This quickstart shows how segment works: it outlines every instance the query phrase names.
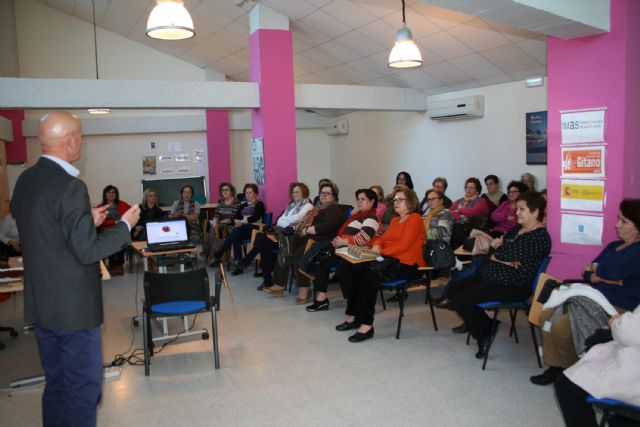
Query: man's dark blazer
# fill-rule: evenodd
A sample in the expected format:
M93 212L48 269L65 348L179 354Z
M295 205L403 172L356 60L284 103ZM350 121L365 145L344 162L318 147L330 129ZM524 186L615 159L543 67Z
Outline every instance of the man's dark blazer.
M87 188L83 181L68 174L61 166L47 158L41 157L37 163L23 172L16 183L11 204L13 213L19 230L23 252L25 283L25 321L34 323L41 327L52 330L74 330L91 328L101 325L103 318L102 293L99 260L127 247L130 242L130 235L126 224L121 222L98 234L94 225Z

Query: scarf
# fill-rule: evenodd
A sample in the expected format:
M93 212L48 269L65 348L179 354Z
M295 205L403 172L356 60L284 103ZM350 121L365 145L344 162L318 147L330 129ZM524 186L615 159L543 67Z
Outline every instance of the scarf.
M176 211L176 212L181 213L188 215L193 214L195 209L195 204L193 200L189 200L189 205L186 211L185 210L185 203L183 199L180 199L177 206Z
M320 203L305 215L302 219L294 228L295 232L299 234L299 231L309 227L313 225L316 216L323 210L329 207L337 204L337 202L333 201L324 204Z
M364 219L368 217L377 217L376 208L372 208L365 211L360 211L355 213L351 215L347 221L342 225L337 234L337 236L342 236L344 231L350 223L354 221L363 222Z
M444 210L444 206L445 205L441 204L436 208L428 211L427 213L423 218L423 223L425 228L425 232L428 232L432 218L438 213Z
M284 213L283 214L284 216L295 215L299 213L303 206L304 206L310 201L308 199L302 199L302 200L295 202L297 201L292 201L287 207Z

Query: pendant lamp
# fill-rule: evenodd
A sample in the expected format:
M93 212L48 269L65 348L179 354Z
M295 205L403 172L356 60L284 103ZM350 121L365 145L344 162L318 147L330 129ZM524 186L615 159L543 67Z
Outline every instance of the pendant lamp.
M157 4L150 13L147 23L146 35L152 38L163 40L181 40L190 38L195 36L195 32L192 18L181 0L157 0Z
M402 0L402 8L403 26L397 32L395 38L395 44L389 55L388 66L394 68L413 68L422 66L423 62L421 54L419 49L413 40L411 32L406 25L405 8L405 1Z
M96 72L96 80L99 80L99 69L98 65L97 44L97 34L95 12L95 0L92 0L93 20L94 49ZM96 115L103 115L108 114L112 111L108 108L91 108L87 110L89 114Z

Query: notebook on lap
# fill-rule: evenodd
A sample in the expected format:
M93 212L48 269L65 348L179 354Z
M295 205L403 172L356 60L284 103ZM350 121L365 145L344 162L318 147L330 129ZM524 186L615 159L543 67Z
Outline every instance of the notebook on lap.
M184 249L192 249L196 247L189 241L189 234L187 230L187 221L183 218L176 218L172 219L165 219L146 223L147 245L150 252L157 252Z

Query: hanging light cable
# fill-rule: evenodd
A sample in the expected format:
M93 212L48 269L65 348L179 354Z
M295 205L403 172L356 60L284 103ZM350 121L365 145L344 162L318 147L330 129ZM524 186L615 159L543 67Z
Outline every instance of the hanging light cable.
M164 40L178 40L187 39L195 36L193 21L188 11L184 6L182 0L157 0L157 4L150 13L147 24L146 35L152 38Z
M403 24L402 28L397 31L395 38L395 44L389 55L388 66L394 68L412 68L422 66L423 62L421 54L419 49L413 40L411 32L406 25L405 8L405 1L402 0L402 12Z
M94 49L96 72L96 80L99 80L98 53L97 55L97 31L96 27L95 4L95 0L91 0L92 4L93 16L94 43ZM108 114L112 111L107 108L90 108L88 110L89 114L100 115Z

